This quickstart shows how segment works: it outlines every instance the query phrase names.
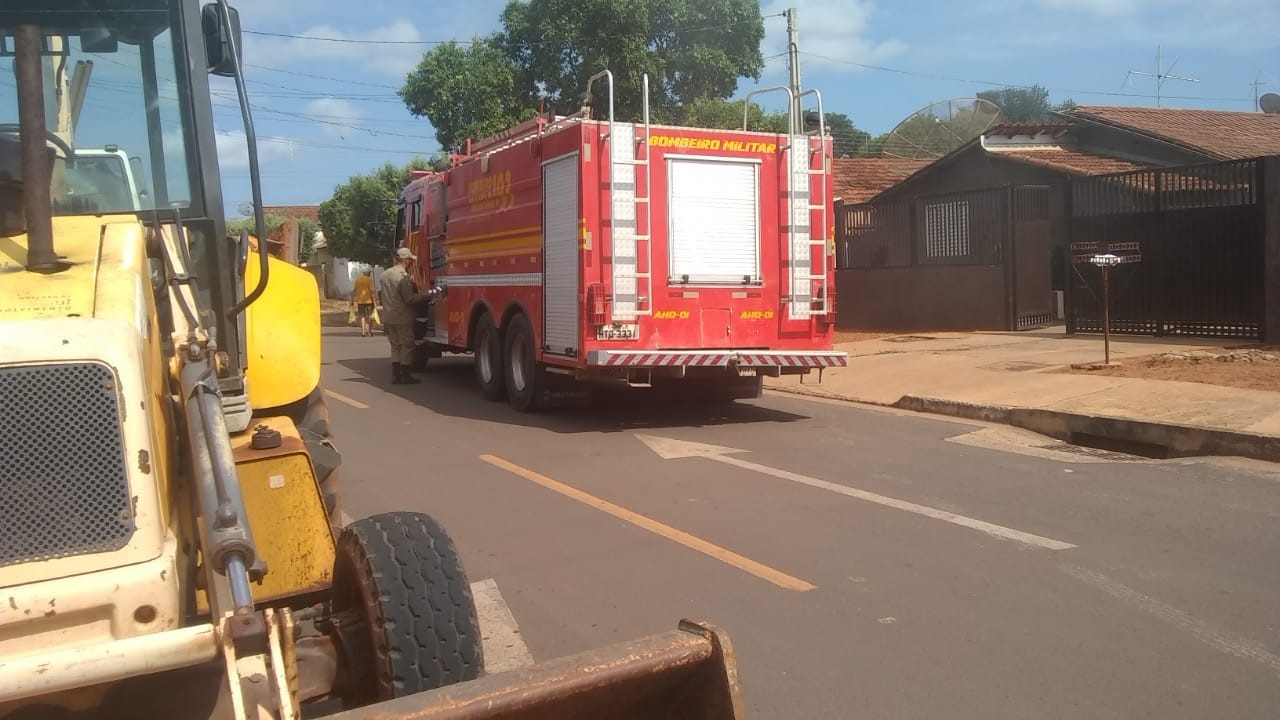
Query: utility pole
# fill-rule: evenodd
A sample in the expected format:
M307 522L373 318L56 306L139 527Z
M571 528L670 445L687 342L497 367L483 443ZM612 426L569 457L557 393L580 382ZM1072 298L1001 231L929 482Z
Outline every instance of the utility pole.
M801 112L801 102L799 96L801 92L801 79L799 62L797 12L796 8L788 8L786 13L788 40L788 59L790 75L790 87L793 97L792 107L789 113L791 120L790 133L794 135L803 132L803 118Z
M1157 107L1161 106L1162 87L1166 79L1171 79L1190 82L1200 82L1196 78L1172 75L1168 73L1178 61L1176 57L1167 69L1163 67L1162 50L1158 44L1157 48L1155 73L1134 70L1130 70L1126 76L1126 84L1131 76L1135 75L1156 77L1156 99Z

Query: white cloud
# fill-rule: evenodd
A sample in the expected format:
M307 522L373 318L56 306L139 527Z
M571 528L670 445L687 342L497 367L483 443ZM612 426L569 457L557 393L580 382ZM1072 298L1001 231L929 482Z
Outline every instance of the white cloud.
M310 101L304 106L303 114L310 116L320 122L320 126L326 134L335 137L344 137L353 131L363 129L360 121L365 118L365 113L349 101L338 98L328 97Z
M878 11L876 0L771 0L761 8L765 16L783 13L788 7L796 7L802 66L833 66L852 69L848 62L871 64L881 63L903 53L907 47L904 42L895 38L878 39L873 37L872 22ZM763 51L766 57L787 52L787 37L785 23L781 18L767 18ZM785 68L785 62L770 62L769 69Z
M401 79L415 66L429 46L417 44L424 39L414 23L404 19L396 19L385 25L362 31L344 31L327 24L315 25L290 34L311 37L363 41L371 40L396 43L392 44L372 44L361 42L335 42L323 40L264 38L255 36L257 40L250 47L251 57L285 58L294 63L309 60L337 60L355 63L367 70Z
M219 166L222 171L233 169L247 169L249 165L248 153L244 131L217 131L216 138ZM260 168L268 163L291 161L295 160L302 147L289 138L263 137L258 136L257 151Z

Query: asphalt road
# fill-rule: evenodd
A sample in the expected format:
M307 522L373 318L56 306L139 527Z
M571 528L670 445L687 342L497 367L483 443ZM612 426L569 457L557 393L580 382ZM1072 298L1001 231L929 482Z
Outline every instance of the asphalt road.
M435 361L418 386L392 386L385 338L362 338L352 329L326 329L324 375L343 463L344 510L354 518L391 510L428 511L454 535L471 579L496 580L535 659L542 660L674 628L680 617L708 619L729 631L737 653L748 711L753 718L1275 718L1280 712L1280 477L1274 466L1218 460L1144 461L1080 451L1006 429L781 395L719 407L680 407L639 392L608 394L591 407L523 415L479 397L469 357Z

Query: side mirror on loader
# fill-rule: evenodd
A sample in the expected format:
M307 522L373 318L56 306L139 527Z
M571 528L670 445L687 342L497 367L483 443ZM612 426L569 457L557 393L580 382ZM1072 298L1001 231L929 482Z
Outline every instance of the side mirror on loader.
M232 35L228 35L222 23L218 4L209 4L202 8L201 18L207 62L207 71L211 74L226 77L235 77L236 69L231 50L231 44L233 36L235 45L243 58L243 47L241 29L238 10L227 5Z

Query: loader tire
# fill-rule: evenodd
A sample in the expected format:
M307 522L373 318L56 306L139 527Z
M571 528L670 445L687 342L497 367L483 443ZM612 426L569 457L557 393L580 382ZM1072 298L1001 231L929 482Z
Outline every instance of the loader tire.
M454 543L441 525L425 514L395 511L362 519L347 525L338 540L333 580L332 611L335 617L357 618L356 625L338 634L348 666L338 672L346 677L341 692L346 707L357 707L477 678L484 668L481 638L473 597ZM352 632L360 634L352 641Z
M475 375L485 400L500 401L506 398L506 371L503 363L504 353L502 337L493 323L492 316L486 313L478 320L474 344L475 366Z
M330 523L336 535L341 528L341 505L339 468L341 464L341 455L334 444L329 411L323 389L319 384L308 396L284 407L282 412L293 421L303 440L314 469Z
M536 410L542 395L545 374L537 362L534 335L530 322L522 313L512 318L505 331L504 346L504 370L506 374L507 398L511 407L520 412L532 412Z

